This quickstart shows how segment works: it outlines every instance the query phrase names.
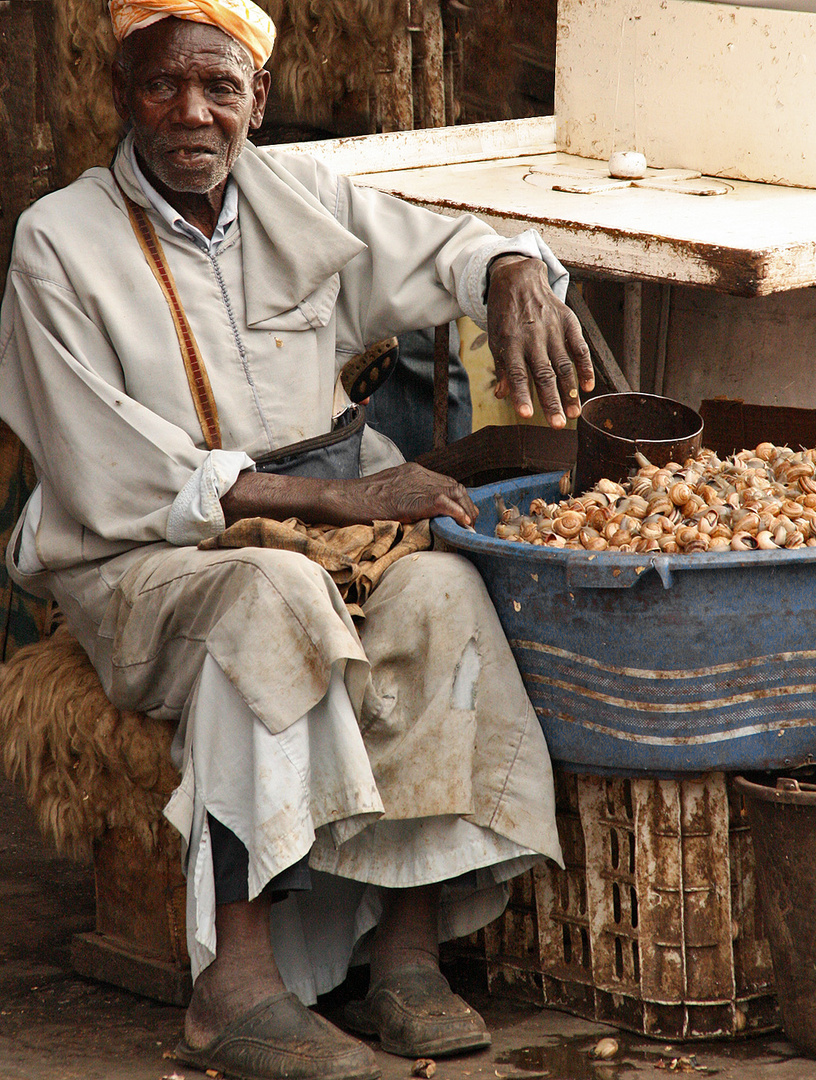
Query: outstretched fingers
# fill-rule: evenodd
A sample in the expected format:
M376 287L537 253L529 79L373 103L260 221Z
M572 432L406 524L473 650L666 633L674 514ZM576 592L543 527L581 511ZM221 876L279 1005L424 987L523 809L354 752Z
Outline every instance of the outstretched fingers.
M495 393L498 398L510 397L518 415L526 419L533 415L533 388L551 425L559 428L580 414L580 389L591 390L594 386L594 375L589 351L576 315L553 294L548 282L546 265L534 259L501 259L494 264L488 298L488 328L490 345L496 366L497 382Z

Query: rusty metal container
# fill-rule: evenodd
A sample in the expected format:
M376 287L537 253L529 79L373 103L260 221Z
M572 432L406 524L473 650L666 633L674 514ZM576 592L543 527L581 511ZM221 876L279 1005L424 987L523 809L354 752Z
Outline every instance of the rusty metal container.
M634 453L640 451L653 465L662 466L671 461L682 462L700 452L704 422L699 414L683 403L664 397L639 393L623 393L595 397L585 403L577 422L578 452L572 488L576 494L589 490L603 477L619 482L637 469Z
M496 994L555 1008L662 1039L685 1040L734 1037L778 1028L771 959L757 900L756 866L750 832L732 781L721 773L685 780L626 779L578 775L555 766L556 816L566 869L548 863L512 881L510 902L502 917L484 930L489 987Z
M814 932L816 909L816 784L780 777L774 786L764 777L737 777L735 782L746 803L754 845L756 849L760 901L769 940L783 1027L790 1040L809 1055L816 1056L816 939Z

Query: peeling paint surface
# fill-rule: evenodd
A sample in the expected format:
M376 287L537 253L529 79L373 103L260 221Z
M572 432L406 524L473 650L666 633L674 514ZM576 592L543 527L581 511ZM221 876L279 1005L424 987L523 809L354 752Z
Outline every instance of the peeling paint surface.
M355 174L356 183L375 187L444 214L475 213L504 235L515 235L530 227L538 228L564 263L577 270L702 286L737 295L754 296L810 285L816 282L816 191L740 181L729 181L727 194L704 198L673 190L626 185L603 193L578 194L525 182L534 170L551 171L559 167L601 171L605 163L561 153L527 154L511 159L379 171L372 161L369 171Z

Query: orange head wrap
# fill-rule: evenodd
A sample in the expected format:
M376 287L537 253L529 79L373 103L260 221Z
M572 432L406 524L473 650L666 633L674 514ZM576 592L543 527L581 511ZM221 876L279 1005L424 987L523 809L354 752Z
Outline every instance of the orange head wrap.
M275 38L275 26L263 10L250 0L108 0L115 39L120 43L132 32L168 17L174 17L213 25L230 35L248 50L256 69L262 68L271 54Z

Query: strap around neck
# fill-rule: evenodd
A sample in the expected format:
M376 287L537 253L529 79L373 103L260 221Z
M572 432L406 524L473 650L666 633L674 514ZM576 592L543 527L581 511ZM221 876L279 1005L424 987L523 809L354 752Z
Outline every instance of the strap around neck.
M212 449L221 448L220 425L214 396L202 356L180 300L172 274L166 262L161 244L154 228L146 212L126 194L115 175L113 176L124 199L131 225L148 263L167 301L176 331L188 381L194 404L207 448Z

